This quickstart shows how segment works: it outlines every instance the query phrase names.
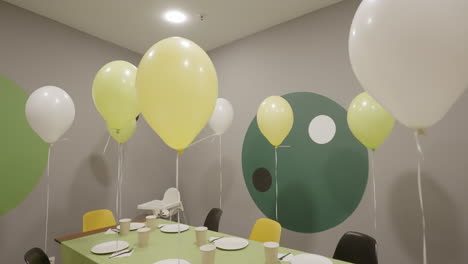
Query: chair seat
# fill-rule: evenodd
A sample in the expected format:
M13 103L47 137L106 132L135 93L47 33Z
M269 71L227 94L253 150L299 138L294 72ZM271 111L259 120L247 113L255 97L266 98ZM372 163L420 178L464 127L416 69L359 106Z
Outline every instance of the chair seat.
M253 228L252 229L249 239L264 243L265 242L275 242L279 243L280 241L282 228L280 224L277 222L273 220L265 218L261 218L256 221L256 222Z
M137 206L137 209L144 210L148 210L152 211L159 210L159 211L164 209L165 205L164 204L161 200L155 200L141 204Z
M24 258L26 264L50 264L49 258L45 252L42 249L38 248L32 248L25 253Z
M155 200L138 205L137 208L141 210L147 210L151 211L155 215L161 215L161 212L168 211L170 217L177 212L182 211L180 212L184 213L184 208L180 198L180 192L175 188L169 188L164 194L163 200Z
M377 249L377 241L372 237L368 235L361 233L351 231L344 234L338 243L335 252L333 256L334 259L345 261L352 263L365 264L378 264Z
M207 215L205 220L204 225L206 227L210 230L213 231L218 232L220 220L221 216L223 212L220 208L212 208Z
M100 209L98 210L89 211L83 215L83 232L85 232L97 229L111 226L116 225L116 222L113 214L111 210L105 209Z
M152 211L154 215L158 215L161 211L165 210L169 210L174 208L181 207L181 202L165 203L161 200L155 200L141 204L137 206L137 209L144 210Z

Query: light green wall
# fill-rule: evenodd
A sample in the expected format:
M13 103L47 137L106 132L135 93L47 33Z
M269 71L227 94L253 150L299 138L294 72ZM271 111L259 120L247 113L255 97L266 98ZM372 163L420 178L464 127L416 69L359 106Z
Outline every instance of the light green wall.
M37 184L43 173L47 160L48 145L45 143L36 135L27 122L25 114L25 104L28 96L23 89L0 74L0 123L2 127L0 130L0 139L3 143L0 152L0 216L4 215L17 206L32 190Z

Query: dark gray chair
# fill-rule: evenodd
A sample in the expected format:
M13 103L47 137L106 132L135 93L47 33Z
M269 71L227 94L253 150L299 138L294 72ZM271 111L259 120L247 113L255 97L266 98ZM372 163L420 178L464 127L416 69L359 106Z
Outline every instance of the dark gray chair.
M24 258L26 264L50 264L49 258L45 252L42 249L38 248L32 248L25 253Z
M377 244L376 240L372 237L358 232L346 232L343 236L338 243L333 258L339 260L345 261L357 264L378 264L377 249Z
M221 217L223 212L220 208L212 208L209 212L205 220L204 226L208 228L209 230L213 231L218 232L220 220Z

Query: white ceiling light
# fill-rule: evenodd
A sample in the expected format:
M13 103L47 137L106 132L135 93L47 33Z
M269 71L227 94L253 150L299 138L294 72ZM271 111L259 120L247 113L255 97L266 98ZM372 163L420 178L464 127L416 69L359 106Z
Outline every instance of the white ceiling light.
M187 15L180 11L176 10L169 10L164 14L164 18L169 22L173 23L178 24L185 22L187 19Z

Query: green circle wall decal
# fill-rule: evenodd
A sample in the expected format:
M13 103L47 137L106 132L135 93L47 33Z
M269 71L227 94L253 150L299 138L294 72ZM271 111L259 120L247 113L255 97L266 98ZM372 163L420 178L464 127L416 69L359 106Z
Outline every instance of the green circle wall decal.
M363 196L367 184L368 174L368 151L351 133L347 124L347 113L345 109L329 98L311 92L295 92L283 96L292 106L294 113L294 126L282 145L291 147L278 147L278 215L279 221L283 227L296 232L311 233L323 231L337 226L349 217L358 206ZM269 218L275 219L275 193L274 148L259 131L255 117L252 121L245 135L242 152L242 162L244 178L248 191L259 209Z
M47 160L48 145L41 140L33 131L27 122L25 115L25 104L28 97L24 90L4 77L0 76L0 91L2 91L0 98L0 122L3 126L0 130L0 138L2 141L0 152L0 215L4 215L9 211L17 206L31 192L38 182L43 173Z

